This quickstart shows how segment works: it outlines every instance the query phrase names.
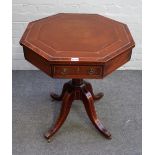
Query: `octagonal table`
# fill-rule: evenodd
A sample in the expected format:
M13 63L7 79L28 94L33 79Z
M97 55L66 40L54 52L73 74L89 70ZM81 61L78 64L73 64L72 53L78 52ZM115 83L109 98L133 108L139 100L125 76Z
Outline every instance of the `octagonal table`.
M29 23L20 41L20 43L23 47L25 59L27 60L51 77L56 78L68 78L72 79L72 80L64 84L61 96L51 92L51 97L55 100L62 101L62 105L61 109L60 114L54 126L49 129L44 136L48 140L55 134L62 125L67 117L69 113L73 100L82 100L88 115L90 119L94 125L106 138L111 139L111 134L100 121L97 116L94 105L94 101L100 99L103 95L103 93L94 94L93 89L90 83L83 80L84 79L101 79L103 78L131 59L132 49L135 45L132 37L126 24L110 19L100 15L94 14L82 14L62 13L54 15L38 20Z

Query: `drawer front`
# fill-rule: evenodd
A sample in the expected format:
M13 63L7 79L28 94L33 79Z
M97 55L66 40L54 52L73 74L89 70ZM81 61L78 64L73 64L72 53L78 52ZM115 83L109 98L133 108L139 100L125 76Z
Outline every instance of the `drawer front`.
M102 66L69 66L65 65L63 66L59 65L55 65L54 67L53 65L53 77L58 78L102 78L103 75L103 71Z

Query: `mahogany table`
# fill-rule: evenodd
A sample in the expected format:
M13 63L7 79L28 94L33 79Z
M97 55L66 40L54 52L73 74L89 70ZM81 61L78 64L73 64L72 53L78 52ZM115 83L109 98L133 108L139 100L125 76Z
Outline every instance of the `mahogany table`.
M60 114L54 126L49 129L44 136L48 141L55 134L62 125L67 117L69 113L73 100L82 100L85 107L87 113L90 119L94 125L105 137L109 139L111 138L111 134L99 120L95 111L94 102L102 97L104 93L98 93L96 96L93 92L93 89L90 83L83 80L84 79L101 79L103 78L130 60L132 51L132 49L135 45L132 37L126 24L116 21L100 15L94 14L82 14L62 13L54 15L38 20L29 23L20 41L20 43L23 47L25 59L43 71L51 77L56 78L68 78L72 79L72 80L64 84L63 89L61 95L58 95L52 92L51 97L55 100L62 101L62 105L61 109Z

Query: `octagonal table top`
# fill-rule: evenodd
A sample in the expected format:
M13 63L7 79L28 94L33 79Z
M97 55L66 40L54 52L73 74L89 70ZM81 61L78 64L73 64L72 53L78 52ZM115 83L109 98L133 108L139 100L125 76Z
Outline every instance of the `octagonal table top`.
M60 13L55 15L54 15L38 20L29 23L20 41L21 45L26 47L43 57L50 62L69 62L73 61L80 62L93 62L100 63L105 62L109 59L135 46L135 44L128 28L127 25L119 22L100 15L94 14L86 14L64 13Z

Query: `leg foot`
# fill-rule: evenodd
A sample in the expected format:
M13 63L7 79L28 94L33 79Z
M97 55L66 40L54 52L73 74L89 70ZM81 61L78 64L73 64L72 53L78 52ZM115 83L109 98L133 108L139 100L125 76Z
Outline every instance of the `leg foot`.
M50 143L51 141L51 139L47 139L47 142Z
M111 139L111 135L109 131L105 128L103 124L102 125L100 121L97 117L97 116L94 105L94 100L92 95L84 86L82 89L83 96L82 98L85 108L90 119L94 125L107 139Z
M60 101L62 100L66 91L68 87L68 83L65 83L63 87L61 95L58 95L54 93L51 93L50 95L53 100Z
M61 101L62 98L61 95L58 95L54 93L51 93L50 95L53 100Z
M98 100L102 98L104 95L102 92L99 93L93 96L94 101L95 100Z
M61 109L60 114L54 126L55 127L53 127L50 129L49 130L46 134L45 132L45 135L44 135L47 140L51 140L50 139L59 129L62 125L66 119L69 113L73 99L74 99L73 94L73 92L70 92L66 91L64 95L63 101Z
M90 91L91 94L94 100L98 100L100 99L105 95L101 92L95 95L93 91L92 85L88 82L84 81L85 84L88 91Z

